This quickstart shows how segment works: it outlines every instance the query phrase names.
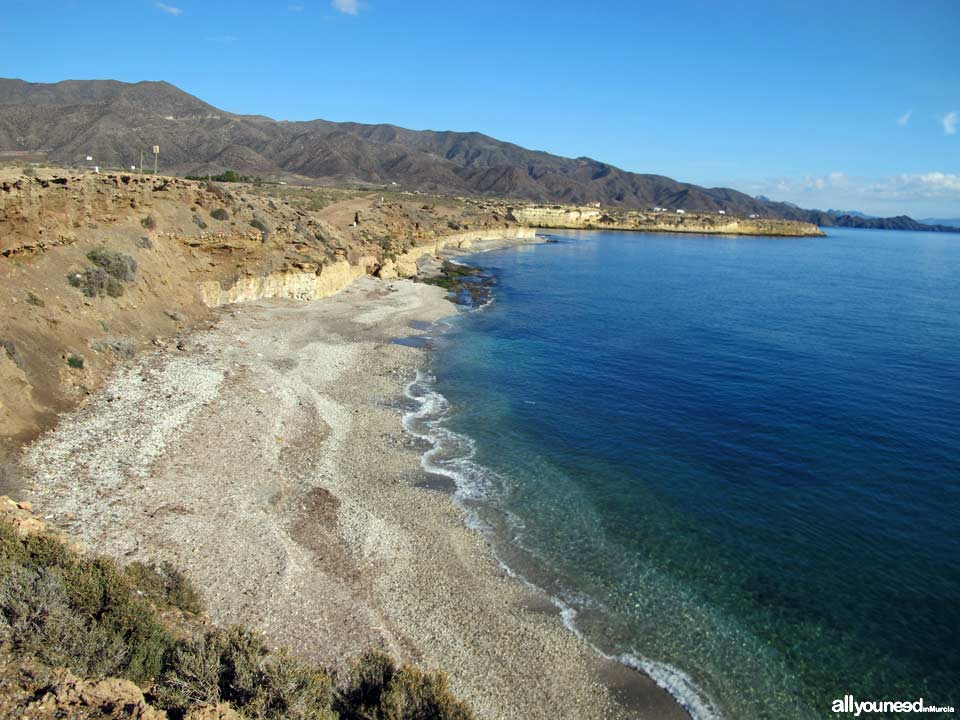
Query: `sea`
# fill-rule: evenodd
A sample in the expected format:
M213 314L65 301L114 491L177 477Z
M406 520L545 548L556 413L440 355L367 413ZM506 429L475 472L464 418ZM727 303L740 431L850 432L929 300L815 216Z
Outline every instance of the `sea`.
M408 430L430 441L423 468L451 479L470 523L487 534L499 559L511 573L549 594L568 627L602 653L649 674L683 703L694 719L829 718L836 699L912 701L960 707L960 235L830 228L825 238L787 238L550 231L548 243L513 247L461 258L461 262L482 268L492 285L491 297L431 329L432 360L407 389L413 407L403 420Z

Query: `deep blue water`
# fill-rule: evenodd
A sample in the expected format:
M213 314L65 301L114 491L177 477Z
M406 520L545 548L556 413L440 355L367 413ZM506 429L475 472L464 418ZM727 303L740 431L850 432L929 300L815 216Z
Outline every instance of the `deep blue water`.
M859 699L923 699L933 703L960 705L960 235L834 229L823 239L735 238L622 233L556 233L559 243L508 249L467 258L496 276L495 300L486 308L456 316L433 358L432 378L411 388L431 405L420 424L439 442L427 465L459 478L462 500L493 533L502 560L562 602L573 625L601 650L647 668L700 714L746 719L828 717L832 700L851 692Z

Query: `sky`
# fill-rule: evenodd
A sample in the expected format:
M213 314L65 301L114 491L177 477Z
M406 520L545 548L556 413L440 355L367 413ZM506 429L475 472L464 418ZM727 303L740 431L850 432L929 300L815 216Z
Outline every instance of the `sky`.
M0 75L41 83L69 79L165 80L226 111L293 120L318 118L394 124L416 129L476 130L523 146L572 157L587 156L633 171L656 173L707 186L725 186L809 207L928 217L960 217L960 0L759 0L642 2L638 0L431 2L422 0L4 0L0 21Z

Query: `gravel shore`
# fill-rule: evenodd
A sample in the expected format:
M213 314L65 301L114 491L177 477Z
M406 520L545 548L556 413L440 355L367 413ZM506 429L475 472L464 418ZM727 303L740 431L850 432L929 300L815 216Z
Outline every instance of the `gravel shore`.
M22 462L35 508L94 549L127 560L171 560L200 587L215 623L241 623L263 632L270 641L339 668L366 648L377 647L449 674L453 689L484 718L684 718L685 713L646 677L599 658L565 628L550 604L498 567L483 536L464 526L462 514L446 493L422 487L421 445L402 430L403 388L424 361L424 350L391 342L456 310L439 288L407 281L385 281L364 277L335 297L311 303L269 301L225 308L218 324L181 344L140 359L26 450Z

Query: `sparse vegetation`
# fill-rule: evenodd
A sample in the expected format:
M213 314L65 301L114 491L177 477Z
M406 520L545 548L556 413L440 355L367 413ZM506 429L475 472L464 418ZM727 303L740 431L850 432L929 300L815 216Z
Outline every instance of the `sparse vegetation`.
M0 339L0 347L2 347L9 359L19 366L21 363L21 359L15 341L8 339Z
M189 180L232 183L243 182L259 182L261 178L257 178L250 176L244 176L231 169L217 175L204 175L200 176L194 175L186 175L185 178Z
M248 719L270 720L473 720L472 711L451 694L444 675L399 665L381 652L364 655L340 684L331 672L317 665L297 659L285 650L271 652L259 637L239 627L223 630L192 623L198 630L191 636L179 640L161 617L160 610L180 610L186 622L203 611L199 596L188 580L170 564L135 563L124 568L109 559L77 553L51 532L21 535L7 522L0 520L0 640L49 667L64 667L81 676L121 676L147 686L147 700L177 720L199 705L227 703Z
M148 600L161 609L176 608L199 615L203 610L199 595L188 579L169 562L154 564L134 562L123 569L131 582Z
M150 238L145 236L141 236L135 241L136 247L143 249L153 249L153 244Z
M322 669L297 660L284 651L271 654L259 638L240 628L234 627L227 631L211 630L191 639L177 643L167 654L164 673L158 679L155 691L158 706L179 717L194 705L227 702L248 717L261 719L332 720L337 717L332 709L334 685L333 677Z
M122 284L114 277L101 268L87 268L82 271L74 272L67 276L68 282L74 287L78 288L88 297L97 297L105 294L111 297L120 297L124 291Z
M94 349L99 352L109 351L125 359L132 359L136 354L136 344L130 340L113 338L107 338L94 344Z
M72 354L69 354L66 359L68 366L74 369L83 369L85 365L85 361L83 357Z
M148 215L141 220L141 224L145 229L152 230L157 227L157 221L152 215Z
M202 230L207 228L207 224L200 216L195 214L193 218L194 223Z
M227 210L223 208L217 208L212 210L210 214L214 219L221 221L225 221L229 219L229 214Z
M45 302L38 296L32 292L28 292L26 298L26 302L30 305L38 307L45 307Z
M87 252L87 258L95 265L103 269L110 275L118 280L129 283L135 279L137 268L137 262L129 255L124 255L102 247Z
M87 257L96 267L89 268L71 273L67 277L68 282L74 287L78 288L88 297L98 297L104 295L112 297L120 297L124 291L123 282L130 282L134 280L137 272L137 263L131 256L122 254L103 248L98 248L88 252Z
M64 666L77 673L94 676L115 675L142 682L160 673L163 656L173 644L172 637L161 624L155 612L117 566L108 559L76 555L58 538L48 534L31 534L21 539L7 522L0 525L0 631L18 651L30 654L49 666Z
M399 666L388 656L379 652L372 652L362 656L354 666L335 706L342 718L359 720L369 718L397 720L471 720L474 716L469 707L457 700L450 691L445 675L441 673L426 673L412 666Z
M250 221L251 226L265 234L270 233L267 227L263 221L257 218L255 218Z

